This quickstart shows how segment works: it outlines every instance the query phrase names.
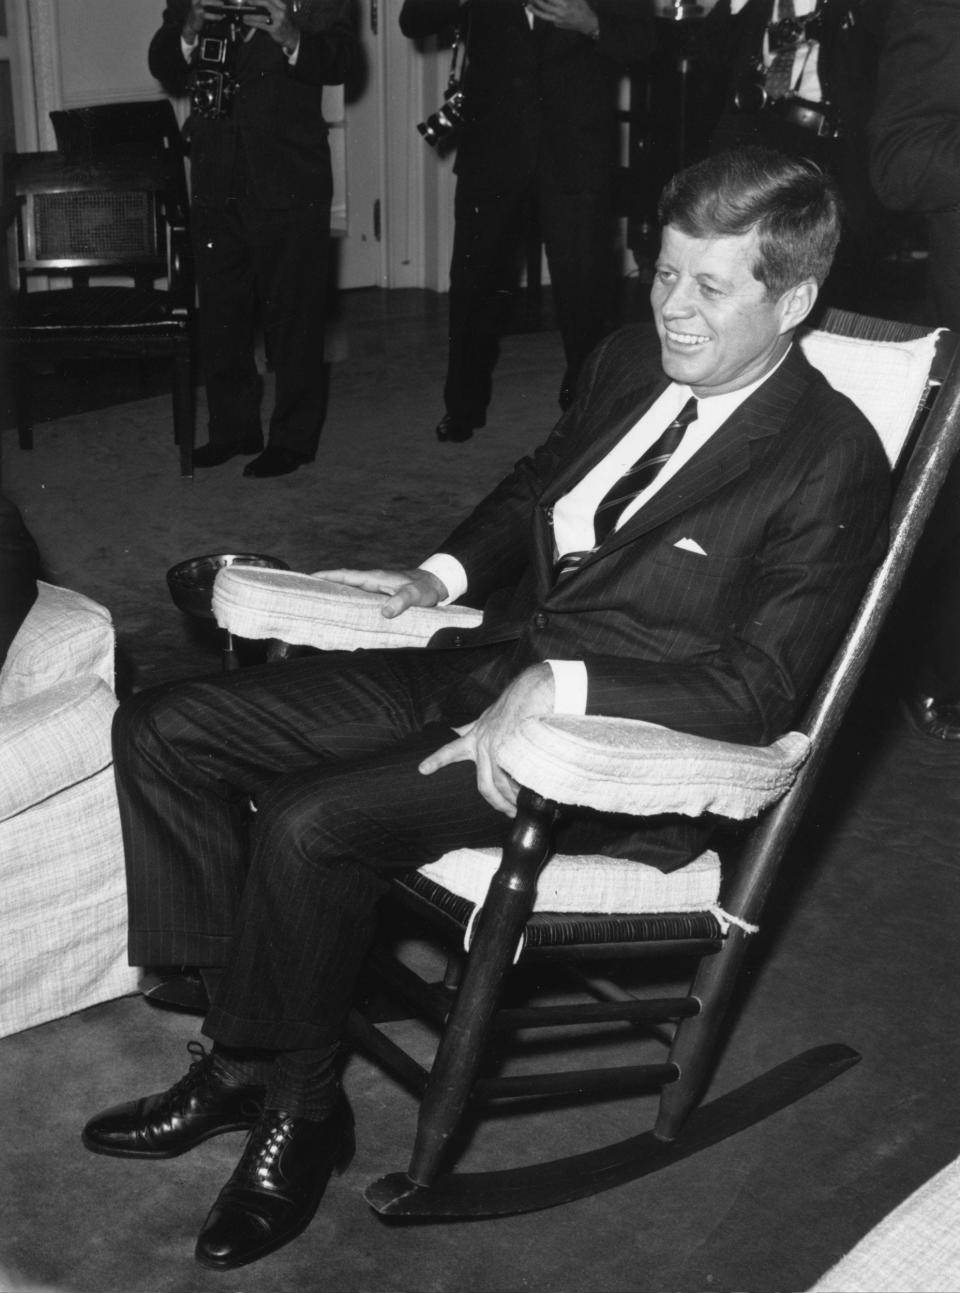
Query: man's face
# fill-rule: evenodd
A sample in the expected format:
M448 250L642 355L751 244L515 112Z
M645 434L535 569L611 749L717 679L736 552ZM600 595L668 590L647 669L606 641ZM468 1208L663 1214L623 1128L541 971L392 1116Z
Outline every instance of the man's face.
M690 237L671 225L664 229L651 295L654 318L661 343L663 369L671 379L689 385L699 398L736 390L760 378L779 359L789 344L789 333L807 312L812 302L800 309L795 298L797 289L790 289L777 300L768 299L765 286L754 277L751 266L757 261L758 237L754 229L744 235L703 238Z

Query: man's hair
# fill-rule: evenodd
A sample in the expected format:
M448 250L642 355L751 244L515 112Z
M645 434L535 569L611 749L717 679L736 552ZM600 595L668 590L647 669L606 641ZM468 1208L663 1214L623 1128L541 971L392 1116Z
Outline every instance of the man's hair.
M758 236L758 258L751 270L773 299L808 277L822 284L831 266L840 235L841 212L839 195L833 182L813 161L791 157L773 149L752 146L716 154L677 173L664 187L658 209L661 226L673 226L688 236L700 238L743 235L756 228Z

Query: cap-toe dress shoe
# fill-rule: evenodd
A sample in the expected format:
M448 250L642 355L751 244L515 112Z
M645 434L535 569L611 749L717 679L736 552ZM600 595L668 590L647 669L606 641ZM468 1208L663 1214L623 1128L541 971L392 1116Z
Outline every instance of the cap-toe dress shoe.
M82 1143L93 1152L109 1156L150 1159L164 1159L178 1156L213 1136L229 1131L248 1130L255 1125L263 1108L264 1086L231 1084L214 1071L214 1057L194 1041L187 1047L195 1058L186 1075L166 1091L112 1107L90 1120L82 1132Z
M218 466L239 455L259 454L263 447L261 440L249 443L233 444L221 444L210 442L195 449L192 454L192 462L195 467L206 468Z
M302 456L278 446L268 445L259 456L245 466L242 473L244 477L253 477L257 478L278 476L293 472L307 460Z
M332 1171L343 1172L354 1155L355 1141L352 1113L342 1097L335 1112L321 1123L267 1108L250 1136L237 1167L219 1195L198 1237L195 1254L200 1264L216 1269L231 1269L251 1263L291 1241L304 1230L314 1216Z
M944 741L960 741L960 702L944 700L920 693L915 693L903 698L903 706L914 727L923 734Z
M481 424L471 422L446 413L436 426L435 433L438 440L442 442L465 442L472 438L474 429Z

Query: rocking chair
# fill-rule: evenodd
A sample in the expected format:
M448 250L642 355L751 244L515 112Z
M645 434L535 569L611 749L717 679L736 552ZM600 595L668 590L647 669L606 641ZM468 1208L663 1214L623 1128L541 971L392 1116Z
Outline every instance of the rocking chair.
M462 968L432 983L380 949L370 959L383 985L432 1022L441 1037L431 1068L406 1054L376 1021L356 1009L349 1024L353 1040L422 1097L415 1146L407 1171L391 1173L367 1187L366 1200L382 1216L413 1219L490 1217L549 1207L636 1179L716 1143L792 1103L857 1063L858 1053L839 1043L817 1047L705 1105L700 1105L715 1063L730 999L786 852L906 570L960 438L960 370L955 336L836 312L802 340L810 360L861 407L881 436L896 477L889 548L798 730L765 749L730 745L628 720L562 716L528 720L502 752L502 763L521 786L519 810L501 858L478 849L450 855L392 881L392 896L445 943L467 949ZM241 637L274 639L271 658L283 659L292 644L324 649L423 642L443 623L475 624L480 614L463 607L409 611L396 622L379 616L380 599L301 574L232 568L217 576L213 609L222 628ZM605 1148L497 1172L457 1173L448 1164L466 1108L490 1099L575 1098L660 1091L655 1127ZM551 857L550 827L563 803L642 815L668 811L752 820L722 857L709 853L668 876L633 862ZM612 1019L670 1034L662 1063L490 1078L481 1066L489 1040L524 1029L569 1026L608 1025ZM514 965L561 964L680 956L696 961L689 990L668 999L636 996L605 978L580 976L598 1001L500 1008Z

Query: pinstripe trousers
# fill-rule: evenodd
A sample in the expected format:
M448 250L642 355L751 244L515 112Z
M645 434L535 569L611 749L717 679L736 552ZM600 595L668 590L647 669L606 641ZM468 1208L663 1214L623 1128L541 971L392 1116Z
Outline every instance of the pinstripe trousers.
M422 865L454 847L496 845L510 825L477 792L473 763L456 764L425 778L416 768L427 754L455 737L443 705L479 660L503 647L451 652L402 650L332 653L165 686L138 694L119 706L114 727L115 766L128 872L130 962L137 965L188 964L226 968L203 1031L223 1045L281 1050L317 1050L338 1041L359 972L374 933L375 911L390 872Z

